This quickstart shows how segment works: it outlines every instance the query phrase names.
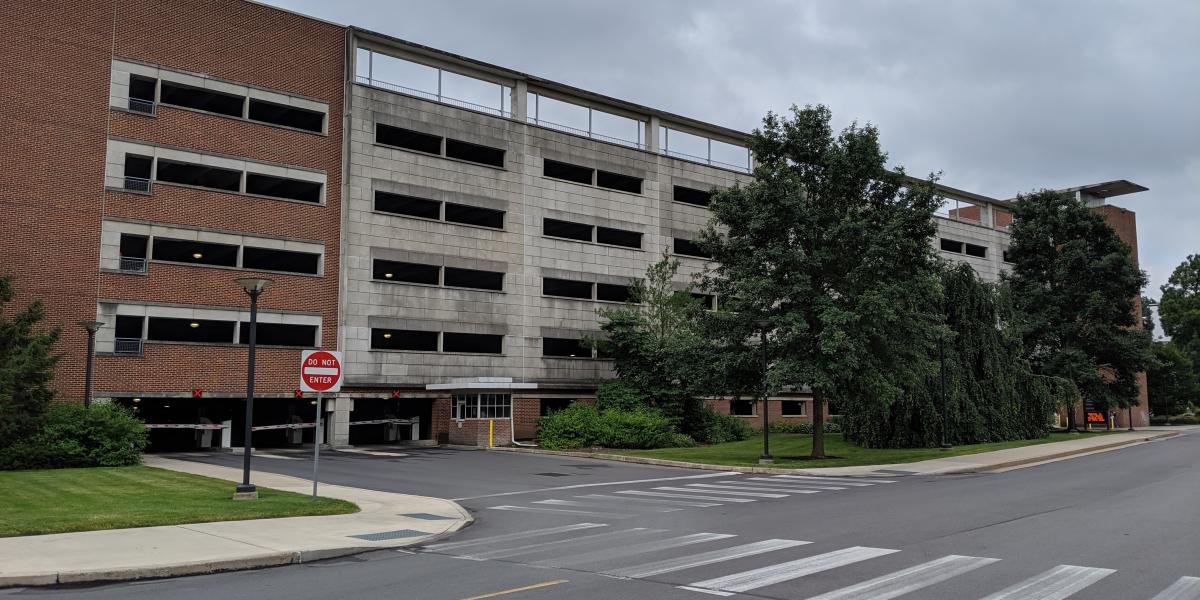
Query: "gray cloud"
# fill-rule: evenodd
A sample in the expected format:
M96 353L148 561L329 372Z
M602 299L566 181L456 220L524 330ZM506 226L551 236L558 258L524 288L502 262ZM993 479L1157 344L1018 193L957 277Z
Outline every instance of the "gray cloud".
M943 171L946 184L1001 198L1044 187L1065 187L1126 177L1152 189L1114 202L1138 212L1141 262L1151 276L1151 296L1185 255L1200 252L1200 3L1193 1L1052 0L1035 2L864 1L819 2L682 0L554 1L497 1L271 0L275 4L311 15L366 28L677 113L744 130L753 129L766 111L807 103L826 103L842 125L852 120L877 124L894 162L916 173Z

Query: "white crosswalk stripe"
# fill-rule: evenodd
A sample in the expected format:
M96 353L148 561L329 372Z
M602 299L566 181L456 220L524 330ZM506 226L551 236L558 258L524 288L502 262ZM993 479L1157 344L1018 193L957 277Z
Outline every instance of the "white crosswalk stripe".
M812 542L781 539L769 539L732 547L710 551L699 554L669 559L606 571L604 573L609 575L633 578L643 578L718 563L808 544Z
M775 499L788 497L788 494L777 494L750 492L742 492L730 491L684 487L673 487L668 486L664 487L656 487L652 489L673 492L694 492L715 495L746 496L760 498L771 498Z
M577 498L588 499L606 499L616 501L623 503L668 505L672 506L691 507L707 507L720 506L721 503L680 500L648 498L637 498L625 496L620 496L600 494L574 496Z
M592 544L620 538L636 538L661 533L667 530L659 529L633 528L552 541L535 543L471 553L464 556L475 559L486 559L507 558L556 549L565 545L578 544Z
M1200 578L1196 577L1182 577L1168 588L1152 598L1151 600L1196 600L1200 599Z
M812 476L790 475L777 475L772 478L782 480L796 480L816 482L824 482L838 485L854 487L866 487L878 484L896 483L892 480L882 480L860 481L837 478Z
M660 492L636 490L624 490L615 492L616 494L657 497L673 498L727 502L743 503L754 502L756 499L748 498L722 497L694 494L683 494ZM699 490L689 490L685 488L680 488L693 492L699 492Z
M783 493L798 494L814 494L819 493L823 490L778 487L774 486L768 487L759 487L751 485L730 485L708 484L688 484L688 487L696 487L731 490L758 491Z
M788 581L816 573L894 553L899 550L855 546L827 553L759 568L730 575L691 583L685 588L730 593L739 593Z
M578 516L597 517L622 518L631 518L637 515L632 514L602 512L598 511L589 511L569 509L559 509L528 506L506 505L486 507L491 510L497 510L517 512L527 512L553 514Z
M559 567L579 565L663 550L670 549L735 537L733 534L721 534L705 532L629 545L608 549L597 550L567 557L557 557L536 562L533 564Z
M819 482L817 483L807 483L803 481L789 481L770 478L758 477L752 477L742 481L747 481L754 482L754 485L781 486L802 486L808 489L833 490L836 491L848 489L849 488Z
M984 600L1062 600L1112 574L1116 570L1066 565L1060 565L1050 570L991 595L987 596Z
M424 547L428 550L438 551L485 544L510 541L534 537L604 527L609 525L598 523L579 523L570 525L523 531L463 541L446 542L434 544Z
M938 559L811 598L809 600L889 600L938 583L998 561L1000 559L950 555Z
M531 504L543 504L557 506L561 506L590 508L614 508L614 504L610 502L584 501L573 500L549 499L545 500L535 501ZM626 504L625 509L632 509L641 511L662 513L683 510L679 507L646 506L638 507L630 507Z

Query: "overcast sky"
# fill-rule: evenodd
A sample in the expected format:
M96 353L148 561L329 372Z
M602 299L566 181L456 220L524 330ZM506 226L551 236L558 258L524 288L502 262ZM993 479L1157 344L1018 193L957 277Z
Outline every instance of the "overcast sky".
M830 107L839 126L854 120L876 124L893 162L915 174L942 171L944 184L1000 198L1045 187L1058 188L1125 178L1150 188L1149 192L1116 198L1113 203L1138 212L1141 263L1151 276L1151 297L1185 256L1200 250L1200 0L885 1L533 0L338 0L269 0L274 4L343 24L354 25L594 91L733 128L751 131L768 110L783 111L792 104L823 103Z

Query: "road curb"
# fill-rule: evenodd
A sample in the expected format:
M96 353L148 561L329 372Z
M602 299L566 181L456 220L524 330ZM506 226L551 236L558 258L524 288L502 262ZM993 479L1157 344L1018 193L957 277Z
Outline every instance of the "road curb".
M496 451L564 456L659 466L715 471L723 471L758 474L795 474L828 475L828 469L839 469L848 467L802 468L792 468L719 465L611 454L600 452L563 451L542 449L509 447L492 447L488 451ZM1181 435L1182 432L1164 432L1159 434L1107 444L989 465L966 467L933 473L923 473L927 475L948 475L984 472L1030 464L1056 460L1077 455L1113 449ZM838 477L895 477L897 473L862 473L858 474L839 474ZM892 464L869 465L878 469L901 468L914 463L896 463Z

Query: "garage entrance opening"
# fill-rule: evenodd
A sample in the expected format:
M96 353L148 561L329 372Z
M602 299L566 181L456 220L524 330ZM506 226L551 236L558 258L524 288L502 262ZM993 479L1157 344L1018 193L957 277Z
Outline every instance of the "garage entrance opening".
M432 416L433 398L354 398L354 409L350 415L349 440L350 445L386 444L407 441L432 439ZM409 421L419 423L415 432L412 423L392 421Z
M137 417L146 423L150 442L146 450L153 453L190 451L244 446L245 398L173 398L125 397L114 398L113 402L131 409ZM254 448L288 448L313 443L315 432L316 400L311 398L255 398L252 443Z

